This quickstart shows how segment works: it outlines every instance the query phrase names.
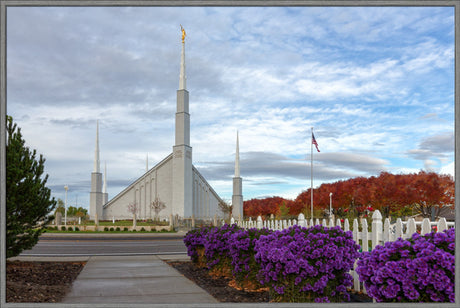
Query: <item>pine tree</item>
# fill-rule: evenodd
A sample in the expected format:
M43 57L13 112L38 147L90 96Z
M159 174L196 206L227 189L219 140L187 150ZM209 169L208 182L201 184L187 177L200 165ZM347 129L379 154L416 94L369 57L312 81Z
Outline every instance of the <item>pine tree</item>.
M31 151L25 144L20 130L9 115L7 117L6 171L6 244L7 258L19 255L24 250L32 248L38 241L39 235L43 232L44 228L54 217L47 215L53 211L56 204L55 198L50 198L51 194L51 190L45 186L49 175L42 177L44 170L44 164L45 160L42 155L36 160L36 150Z

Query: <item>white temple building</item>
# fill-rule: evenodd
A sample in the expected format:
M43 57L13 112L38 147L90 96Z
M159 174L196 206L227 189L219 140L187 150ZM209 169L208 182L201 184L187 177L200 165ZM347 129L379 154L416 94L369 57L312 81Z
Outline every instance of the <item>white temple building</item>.
M172 153L166 157L155 166L149 169L145 173L110 200L108 201L106 177L106 167L104 171L104 183L102 183L102 175L100 171L99 146L99 123L97 123L96 144L94 163L94 167L91 177L90 208L90 219L104 220L119 219L132 219L133 215L128 209L129 204L135 204L138 210L136 215L138 219L152 219L156 217L152 204L156 200L163 202L165 206L158 214L159 219L168 219L172 217L203 219L208 220L216 217L223 217L219 204L222 200L201 174L192 164L192 148L190 144L190 128L189 93L186 88L185 61L185 31L182 30L182 46L179 85L177 92L177 110L175 118L175 144L172 149ZM243 202L241 178L239 174L239 147L237 134L237 143L235 163L235 176L233 182L233 216L238 219L243 216Z

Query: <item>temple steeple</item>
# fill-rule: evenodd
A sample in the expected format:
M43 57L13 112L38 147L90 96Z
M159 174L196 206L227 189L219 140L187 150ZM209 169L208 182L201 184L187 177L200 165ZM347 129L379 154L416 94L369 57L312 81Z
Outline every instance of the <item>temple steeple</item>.
M99 125L97 120L96 135L95 154L93 171L91 174L91 180L90 203L90 219L103 219L102 214L103 213L102 208L104 201L104 195L102 191L102 175L100 172L99 142Z
M97 121L96 135L95 148L95 152L94 165L93 172L98 173L100 173L100 163L99 144L99 128L98 119Z
M108 201L107 184L107 177L106 179L107 172L106 163L105 161L104 168L103 186L103 200L102 204L105 205Z
M235 174L234 176L235 178L240 177L240 173L239 156L239 135L237 130L236 150L235 159Z
M103 193L107 193L107 184L106 180L107 182L106 176L107 172L106 163L105 161L104 170L103 186Z
M185 62L185 30L181 25L182 39L182 47L181 60L179 88L177 91L177 109L175 119L175 144L173 147L173 172L172 177L173 181L172 206L172 214L182 217L192 217L193 213L193 182L192 159L192 149L190 146L190 125L189 102L189 93L186 89Z
M186 80L185 61L185 40L186 34L184 29L181 24L182 40L182 49L181 56L180 73L179 90L186 90Z
M239 150L239 135L237 130L236 148L235 159L235 175L233 179L233 184L232 207L233 205L232 216L237 219L242 220L243 218L243 207L242 184L242 178L240 177L240 173Z

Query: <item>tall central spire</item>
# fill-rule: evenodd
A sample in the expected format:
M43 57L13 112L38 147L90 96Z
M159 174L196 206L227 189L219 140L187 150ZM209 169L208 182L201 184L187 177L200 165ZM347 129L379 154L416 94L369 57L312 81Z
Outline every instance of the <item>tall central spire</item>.
M97 121L97 126L96 137L95 154L94 165L93 172L98 173L100 173L100 165L99 148L99 128L98 119Z
M182 39L182 43L181 62L180 73L179 90L186 90L186 81L185 62L185 38L186 34L184 29L181 24Z
M235 177L240 177L240 173L239 156L239 135L237 130L236 150L235 159Z

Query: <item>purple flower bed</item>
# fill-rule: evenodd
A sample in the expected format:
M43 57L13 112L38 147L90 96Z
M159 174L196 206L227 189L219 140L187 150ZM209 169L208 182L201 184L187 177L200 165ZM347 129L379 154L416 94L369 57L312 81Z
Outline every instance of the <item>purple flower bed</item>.
M241 229L236 232L232 235L229 243L232 269L232 274L239 286L252 289L259 289L261 286L256 276L260 268L260 264L256 262L255 257L255 249L254 251L255 242L259 239L261 235L269 235L272 231L266 228L262 229L251 228L247 230Z
M226 269L231 270L231 266L230 245L231 236L240 229L236 224L230 225L226 224L221 227L216 227L212 228L206 233L204 243L204 255L207 261L207 266L209 270L218 269L224 270Z
M432 233L422 236L416 233L408 240L399 239L394 242L388 242L383 246L378 246L372 251L363 253L356 270L364 284L368 294L379 302L455 302L454 288L455 284L455 228L439 233Z
M359 246L353 240L351 231L345 232L339 227L328 228L320 226L315 226L309 229L296 226L280 231L275 231L268 235L262 235L255 243L255 260L259 263L261 268L258 274L261 283L268 286L272 297L275 301L292 302L333 302L350 301L350 296L347 291L347 287L352 287L353 277L348 273L352 268L355 260L359 255Z
M187 254L191 257L191 261L197 264L206 263L206 261L202 255L200 254L200 250L204 252L204 247L206 240L206 236L210 229L209 227L201 227L203 228L193 230L188 232L185 236L183 240L187 248Z

